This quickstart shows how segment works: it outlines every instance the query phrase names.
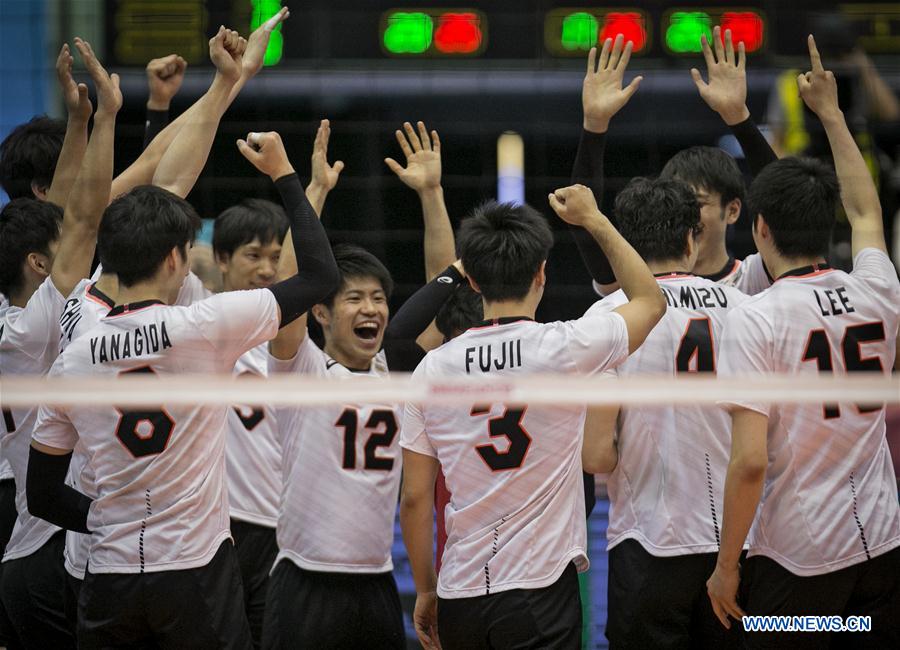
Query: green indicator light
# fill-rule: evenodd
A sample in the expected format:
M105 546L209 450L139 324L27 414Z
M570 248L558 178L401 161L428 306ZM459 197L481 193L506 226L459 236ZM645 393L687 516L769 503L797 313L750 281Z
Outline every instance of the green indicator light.
M562 27L561 44L564 49L569 51L580 50L587 51L596 44L598 32L598 20L588 12L577 12L567 15L563 20Z
M251 31L255 30L281 10L281 0L253 0L252 5ZM264 56L263 63L264 66L273 66L279 63L282 57L283 51L283 37L281 31L282 26L280 23L272 33Z
M676 53L702 52L700 36L705 34L708 42L712 43L712 34L711 19L709 15L703 12L675 12L671 14L665 36L666 44L669 49Z
M433 32L433 20L428 14L420 12L397 12L390 15L387 20L387 26L383 35L383 43L386 50L393 54L420 54L426 51L431 45Z

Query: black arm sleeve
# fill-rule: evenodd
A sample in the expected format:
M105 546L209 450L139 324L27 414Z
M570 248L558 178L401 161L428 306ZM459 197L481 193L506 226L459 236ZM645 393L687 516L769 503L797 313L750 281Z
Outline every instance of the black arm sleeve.
M280 194L290 222L291 236L297 260L298 270L297 274L270 287L279 305L281 312L280 327L284 327L299 317L334 291L340 285L340 274L328 238L313 208L307 199L297 174L291 174L278 179L275 184Z
M426 330L429 324L433 321L441 307L464 279L463 275L452 265L413 294L391 319L384 336L385 340L414 340Z
M147 109L143 147L145 150L150 143L167 125L169 121L169 110L155 110Z
M87 527L87 516L92 500L80 492L69 486L65 482L72 454L58 455L47 454L30 447L26 483L26 494L28 511L33 515L65 529L83 533L90 533Z
M751 118L731 126L732 133L738 141L744 153L751 175L755 177L761 172L764 167L778 159L768 142Z
M572 174L572 182L582 184L590 187L598 203L602 202L604 178L604 157L606 138L606 133L599 134L582 130ZM569 226L583 261L591 276L599 284L611 284L617 281L605 254L591 235L581 227Z

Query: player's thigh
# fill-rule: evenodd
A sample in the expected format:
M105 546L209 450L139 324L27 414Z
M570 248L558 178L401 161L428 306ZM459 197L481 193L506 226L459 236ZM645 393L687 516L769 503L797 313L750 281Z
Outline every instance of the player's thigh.
M360 577L358 592L359 609L357 631L357 647L365 647L374 650L385 650L402 649L406 647L402 608L396 583L391 572Z
M226 539L207 565L192 569L162 572L149 576L146 607L148 619L161 648L224 648L245 649L252 645L245 609L239 569L232 542Z
M488 627L485 623L484 615L487 596L447 599L439 598L437 607L438 613L438 634L443 650L469 649L476 650L488 650L490 646L488 640Z
M78 593L78 623L77 630L78 646L82 649L127 647L132 648L155 648L152 633L144 618L144 610L142 597L144 576L140 574L92 574L88 571Z
M871 631L866 633L848 633L840 635L840 642L848 647L855 648L885 647L900 648L900 547L858 565L859 576L842 616L871 616Z
M255 648L260 646L265 615L269 576L278 551L275 529L232 519L231 526L243 586L244 602Z

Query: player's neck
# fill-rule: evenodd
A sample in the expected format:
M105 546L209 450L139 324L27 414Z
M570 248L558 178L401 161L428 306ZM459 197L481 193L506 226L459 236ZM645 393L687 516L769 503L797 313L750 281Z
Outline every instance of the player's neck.
M729 261L730 257L723 243L722 245L709 252L705 251L701 252L691 272L699 276L707 276L719 273Z
M672 260L650 261L647 262L648 267L654 275L673 273L693 273L696 271L691 269L686 259Z
M119 284L116 305L123 305L152 300L157 300L169 304L168 296L169 292L166 287L165 283L156 278L137 283L129 287Z
M117 303L119 302L118 293L119 286L117 276L111 273L102 273L95 284L97 289Z
M352 355L345 352L341 347L336 345L330 340L326 340L324 347L324 352L341 365L348 369L358 371L366 371L371 367L372 357L365 357Z
M484 319L488 320L507 317L516 317L523 316L534 319L537 305L533 301L526 298L525 300L513 301L483 302Z
M42 275L26 270L21 289L17 291L12 291L7 297L10 305L24 308L27 303L40 286L46 279L47 275Z
M812 265L826 263L824 256L814 256L786 257L775 255L766 260L766 266L772 277L776 279L790 271Z

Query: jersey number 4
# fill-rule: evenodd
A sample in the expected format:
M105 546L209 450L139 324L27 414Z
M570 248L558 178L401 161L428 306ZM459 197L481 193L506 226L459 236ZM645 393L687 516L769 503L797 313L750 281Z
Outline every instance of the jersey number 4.
M398 427L395 416L394 411L389 409L377 409L372 411L365 425L365 429L371 432L365 444L364 469L390 471L394 465L394 459L377 455L378 447L387 447L391 445L398 432ZM358 410L354 408L346 408L336 422L335 425L344 429L343 452L342 469L352 470L356 469L356 441L358 426Z
M676 354L675 364L677 373L690 372L715 372L715 362L711 324L709 318L698 318L690 320L683 335Z
M493 438L504 437L508 439L509 444L505 451L499 451L494 444L479 445L474 448L483 460L492 470L497 471L517 469L522 466L531 443L532 439L521 423L527 407L518 408L505 408L502 415L488 419L488 433ZM472 408L470 415L474 417L490 413L490 406L478 405Z
M862 358L861 344L885 341L885 330L882 321L853 326L847 327L841 340L841 350L845 367L848 372L883 372L883 366L880 357ZM824 329L810 331L802 361L815 360L821 373L833 373L831 345ZM823 409L824 419L840 418L840 407L836 404L824 404ZM881 406L870 406L857 405L860 414L879 410Z
M116 430L116 436L135 458L158 454L165 449L175 425L171 417L163 409L155 410L124 410L117 407L120 417ZM149 366L122 371L120 375L135 373L143 373L156 374Z

